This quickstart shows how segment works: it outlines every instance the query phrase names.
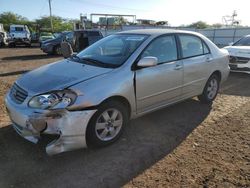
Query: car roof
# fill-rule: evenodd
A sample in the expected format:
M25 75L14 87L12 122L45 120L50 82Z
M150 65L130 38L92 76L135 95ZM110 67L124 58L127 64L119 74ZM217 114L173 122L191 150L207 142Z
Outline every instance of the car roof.
M25 27L25 25L22 25L18 24L20 25L16 24L11 24L10 27Z
M99 30L87 29L76 29L78 30L74 30L74 32L87 32L85 31L90 32L101 32Z
M144 34L148 35L157 36L164 34L181 33L194 34L198 35L197 34L196 32L188 31L181 30L171 29L138 29L136 30L132 30L120 32L118 33L127 34Z

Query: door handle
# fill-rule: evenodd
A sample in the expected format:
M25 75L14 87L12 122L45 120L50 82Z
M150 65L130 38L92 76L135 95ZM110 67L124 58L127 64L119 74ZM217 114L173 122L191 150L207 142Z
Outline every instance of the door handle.
M182 65L178 64L177 64L174 69L174 70L178 70L182 69Z
M211 62L213 59L211 57L207 57L206 60L206 62Z

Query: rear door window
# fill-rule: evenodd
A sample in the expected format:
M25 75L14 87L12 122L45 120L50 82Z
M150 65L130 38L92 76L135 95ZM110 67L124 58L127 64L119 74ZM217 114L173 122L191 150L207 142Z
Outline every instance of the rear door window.
M210 50L209 50L207 45L203 42L203 46L204 54L209 54L210 52Z

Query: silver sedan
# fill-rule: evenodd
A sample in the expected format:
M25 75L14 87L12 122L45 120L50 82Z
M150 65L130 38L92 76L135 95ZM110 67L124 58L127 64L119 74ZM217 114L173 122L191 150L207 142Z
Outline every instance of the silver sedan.
M49 155L89 146L94 147L105 146L117 140L130 119L134 118L195 96L203 103L210 103L215 99L221 83L227 79L229 72L229 60L227 51L218 48L208 39L200 34L192 32L160 29L156 30L137 30L118 33L102 39L76 55L64 60L41 67L24 75L16 81L6 96L5 101L8 112L14 128L19 134L28 140L36 143L42 134L53 134L59 136L45 148Z

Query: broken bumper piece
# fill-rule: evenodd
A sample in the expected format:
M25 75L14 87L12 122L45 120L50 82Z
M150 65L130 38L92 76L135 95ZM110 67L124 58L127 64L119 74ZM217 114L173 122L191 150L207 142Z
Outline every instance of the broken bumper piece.
M46 150L47 154L52 155L67 151L83 148L87 147L85 135L87 126L90 119L97 110L75 111L69 111L65 109L40 112L29 111L17 108L7 101L6 102L7 110L11 119L13 123L13 126L17 133L26 139L36 144L40 138L40 134L48 134L59 135L59 138L53 141L47 145Z

